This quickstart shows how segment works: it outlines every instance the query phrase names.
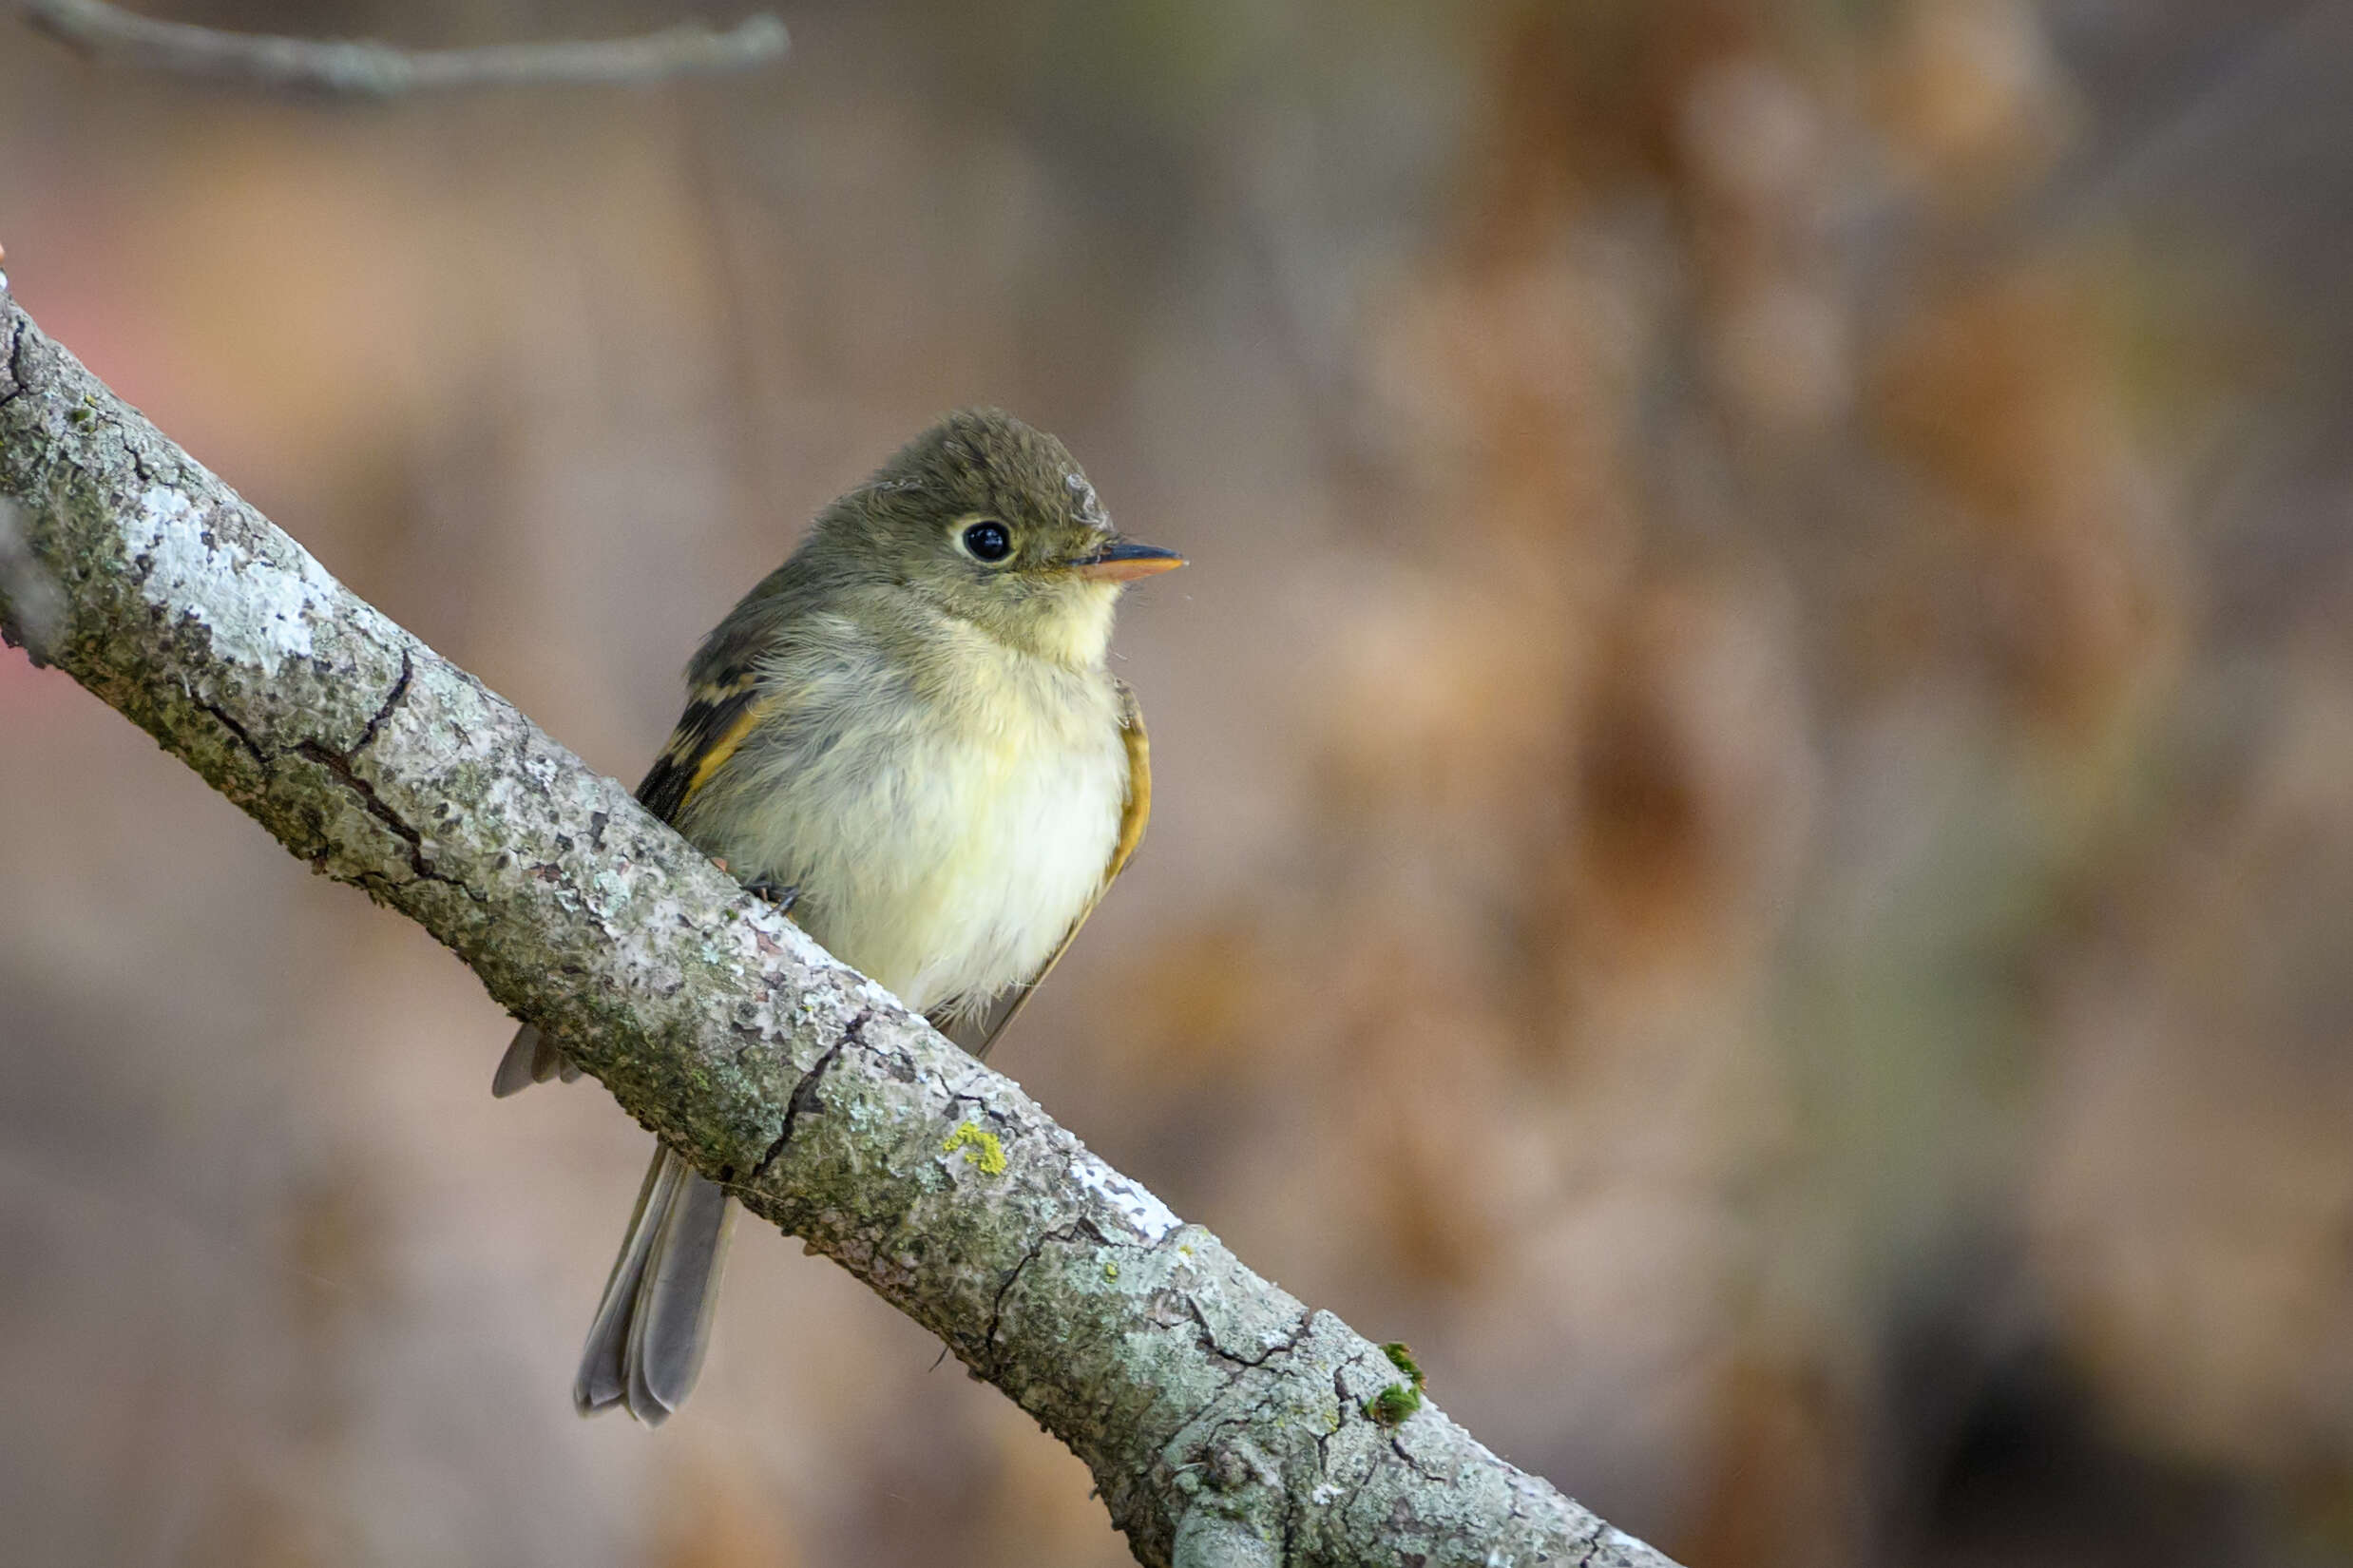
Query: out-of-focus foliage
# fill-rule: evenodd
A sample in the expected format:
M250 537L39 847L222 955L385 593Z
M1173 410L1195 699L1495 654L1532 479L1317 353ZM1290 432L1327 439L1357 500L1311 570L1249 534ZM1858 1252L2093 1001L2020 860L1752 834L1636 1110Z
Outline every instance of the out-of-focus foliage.
M691 644L822 503L942 407L998 400L1068 437L1126 527L1197 563L1131 597L1121 645L1154 724L1159 805L1148 849L999 1060L1103 1151L1310 1301L1414 1348L1440 1405L1620 1523L1706 1566L2353 1560L2353 29L2336 7L2014 0L944 5L899 0L795 12L795 63L764 81L333 112L87 67L21 36L0 50L0 230L19 293L42 322L365 592L614 773L632 777L664 735ZM467 974L402 924L316 883L92 698L0 659L1 1520L28 1562L1112 1563L1125 1560L1077 1463L844 1277L747 1230L703 1389L660 1435L569 1415L568 1370L644 1149L592 1086L488 1100L503 1024ZM207 4L187 19L453 42L660 23L647 8Z

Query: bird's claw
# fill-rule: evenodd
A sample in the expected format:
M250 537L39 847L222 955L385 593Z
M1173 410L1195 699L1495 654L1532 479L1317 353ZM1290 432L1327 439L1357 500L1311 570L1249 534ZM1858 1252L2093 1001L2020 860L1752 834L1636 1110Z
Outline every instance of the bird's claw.
M747 890L770 903L780 913L789 913L796 903L800 890L797 885L781 885L770 877L762 876L743 885Z

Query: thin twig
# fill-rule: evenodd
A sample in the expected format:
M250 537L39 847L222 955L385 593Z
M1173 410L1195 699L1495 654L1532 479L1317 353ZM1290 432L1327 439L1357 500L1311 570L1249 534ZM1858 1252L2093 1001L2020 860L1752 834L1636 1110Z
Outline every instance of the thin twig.
M178 74L217 78L272 89L354 97L388 98L422 92L516 86L628 86L756 67L783 58L789 44L787 29L775 15L758 14L723 32L694 22L632 38L414 50L372 40L320 41L227 31L134 15L102 0L23 0L25 21L86 56Z

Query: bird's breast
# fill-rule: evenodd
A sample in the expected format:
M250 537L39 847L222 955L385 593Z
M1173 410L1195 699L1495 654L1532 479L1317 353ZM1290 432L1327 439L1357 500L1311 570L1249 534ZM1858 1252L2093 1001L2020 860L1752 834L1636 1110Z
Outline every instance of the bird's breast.
M947 1004L977 1005L1035 974L1099 891L1117 838L1128 783L1115 694L1107 678L1014 667L970 671L943 700L904 680L868 678L805 693L794 721L777 727L776 743L751 753L724 794L736 802L692 832L743 874L756 870L801 888L795 917L830 951L923 1012Z

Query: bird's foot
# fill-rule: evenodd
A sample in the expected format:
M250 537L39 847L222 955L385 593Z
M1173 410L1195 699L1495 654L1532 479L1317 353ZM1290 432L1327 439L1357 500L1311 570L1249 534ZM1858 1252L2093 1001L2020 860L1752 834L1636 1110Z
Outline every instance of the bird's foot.
M743 885L747 890L770 903L780 913L789 913L796 904L800 889L795 885L781 885L770 877L762 876Z

